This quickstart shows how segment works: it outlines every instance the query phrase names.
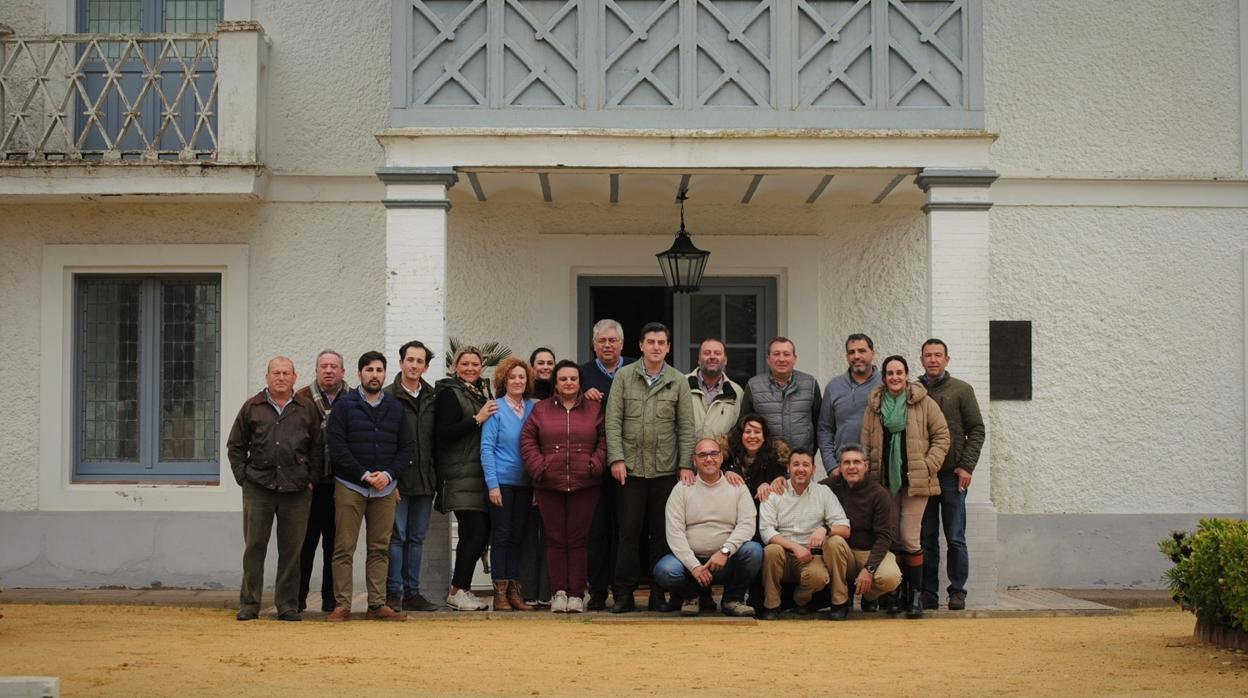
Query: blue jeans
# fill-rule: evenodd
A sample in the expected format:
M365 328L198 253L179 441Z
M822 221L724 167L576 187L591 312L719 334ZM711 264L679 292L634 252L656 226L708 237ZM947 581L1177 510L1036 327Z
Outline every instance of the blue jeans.
M490 560L491 576L494 581L511 580L519 580L521 564L521 545L526 522L532 501L532 488L522 486L500 485L503 507L498 507L488 503L491 533L490 544Z
M427 533L432 511L433 495L403 497L396 505L394 524L389 547L389 568L387 580L387 597L410 597L420 593L420 573L423 545Z
M763 548L758 542L748 541L730 557L724 567L712 573L712 584L724 585L723 602L741 602L752 581L759 573L763 559ZM669 553L659 560L653 570L653 578L656 584L666 590L675 592L686 601L699 598L703 588L679 559ZM704 563L710 558L698 556L699 562Z
M952 471L938 473L941 495L929 497L922 523L921 543L923 552L923 591L938 597L940 551L939 528L942 524L947 546L947 573L949 581L948 593L964 593L969 573L969 558L966 543L966 492L958 492L958 475Z

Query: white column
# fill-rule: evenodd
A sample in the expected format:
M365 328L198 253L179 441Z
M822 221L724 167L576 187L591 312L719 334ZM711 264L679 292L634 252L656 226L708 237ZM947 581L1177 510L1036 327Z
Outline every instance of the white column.
M448 216L451 205L447 198L447 189L458 180L453 168L420 168L386 167L378 170L378 176L386 186L386 251L384 272L386 276L386 305L384 321L384 351L393 376L397 371L397 353L400 346L413 339L422 341L436 356L424 377L432 384L443 376L447 333L445 328ZM452 563L452 532L449 517L433 512L422 555L421 586L425 596L436 603L447 593Z
M993 171L925 169L915 181L927 194L928 282L930 336L943 340L949 348L951 374L973 385L988 432L967 499L967 542L971 560L971 577L968 584L968 600L975 605L992 604L997 583L997 534L996 511L991 499L991 424L989 404L989 284L990 186L999 176Z
M447 264L446 260L449 202L446 190L458 180L452 168L403 168L389 167L378 170L378 176L386 184L386 270L385 353L389 359L394 359L400 346L408 340L418 339L427 345L436 356L426 375L431 383L443 376L446 335L445 323Z
M260 23L252 21L229 21L218 24L217 162L224 164L257 164L261 162L264 137L265 111L264 79L267 56L268 42Z

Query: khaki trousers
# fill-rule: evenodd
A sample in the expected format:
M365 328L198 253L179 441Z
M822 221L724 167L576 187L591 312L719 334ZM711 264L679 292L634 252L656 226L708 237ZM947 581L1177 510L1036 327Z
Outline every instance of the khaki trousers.
M870 550L852 550L846 540L838 536L832 536L824 544L825 558L829 559L829 567L831 578L831 601L833 605L845 604L849 599L849 591L870 555ZM873 600L896 589L901 581L901 572L893 553L889 552L880 563L874 575L873 586L862 596L868 600Z
M911 496L902 491L894 495L894 503L899 513L899 521L898 526L901 546L907 553L920 553L922 549L921 542L921 534L922 522L928 502L928 497Z
M368 498L335 481L334 501L336 522L333 561L333 576L335 603L350 609L353 592L353 560L362 521L366 526L366 582L369 608L373 608L385 604L386 584L389 565L389 544L394 523L396 502L394 495L378 498Z
M806 564L799 563L796 557L778 544L768 544L764 549L764 557L762 567L762 577L764 592L764 608L777 609L781 602L781 583L798 583L793 595L794 602L799 605L805 605L810 602L812 595L826 587L830 579L829 548L825 546L822 556L816 555Z

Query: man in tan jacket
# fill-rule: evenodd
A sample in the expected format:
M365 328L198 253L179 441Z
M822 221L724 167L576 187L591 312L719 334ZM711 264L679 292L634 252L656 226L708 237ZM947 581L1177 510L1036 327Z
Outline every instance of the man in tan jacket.
M702 341L699 351L698 367L687 376L696 435L700 438L715 438L727 435L737 423L742 393L742 387L729 379L726 372L728 361L725 344L717 338L707 338Z

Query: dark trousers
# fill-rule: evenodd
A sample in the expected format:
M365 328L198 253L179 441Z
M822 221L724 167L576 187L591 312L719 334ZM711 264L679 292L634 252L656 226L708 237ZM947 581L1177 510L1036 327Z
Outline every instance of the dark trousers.
M639 547L642 533L645 528L648 539L646 570L653 569L658 560L669 552L665 530L665 509L667 500L678 479L676 475L648 478L628 476L624 485L619 488L616 500L619 531L614 586L621 591L630 591L636 588L642 571Z
M616 516L616 498L619 485L614 479L606 476L600 488L596 488L599 497L590 526L587 544L588 568L588 588L591 593L605 595L613 579L617 562L618 524Z
M531 507L532 491L531 487L500 485L502 507L489 506L490 529L490 556L491 576L494 581L509 580L519 580L521 564L520 554L525 525Z
M458 589L470 590L476 565L489 541L490 533L490 519L486 512L467 510L454 511L458 527L458 541L456 547L456 557L451 584Z
M547 600L551 598L551 584L547 556L547 536L535 494L534 505L530 509L521 546L521 571L520 580L526 599ZM586 521L584 534L587 535L588 523Z
M599 501L599 487L570 492L539 489L536 493L537 504L547 533L547 556L551 578L551 586L553 591L565 591L569 597L583 597L586 589L588 527Z
M244 539L243 574L240 589L240 609L258 613L260 609L265 561L274 519L277 520L278 565L275 586L275 604L279 613L298 610L299 572L299 553L306 529L311 498L311 493L307 491L285 493L267 489L248 481L243 482L243 529Z
M946 558L949 593L966 593L966 585L969 575L969 556L966 541L966 492L958 492L958 478L956 472L939 472L941 494L928 498L922 521L921 542L923 553L923 590L934 597L938 596L940 552L940 531L943 527L947 547Z
M307 600L310 590L310 581L314 565L318 542L322 553L321 609L325 611L332 611L335 606L333 587L332 562L335 528L333 495L335 482L331 481L316 486L313 491L305 535L300 556L299 610L307 608Z

